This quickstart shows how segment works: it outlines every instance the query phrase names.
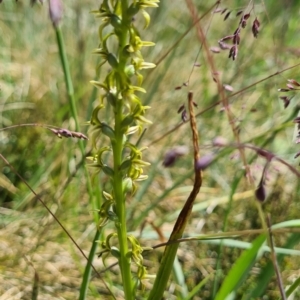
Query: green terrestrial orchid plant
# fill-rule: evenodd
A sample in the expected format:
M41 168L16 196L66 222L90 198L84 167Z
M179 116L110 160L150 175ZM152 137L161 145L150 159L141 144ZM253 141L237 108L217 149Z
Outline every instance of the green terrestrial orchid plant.
M90 158L94 161L91 166L98 172L103 171L111 180L110 190L103 191L104 201L100 209L99 230L110 221L115 223L116 232L108 235L102 245L103 260L109 253L118 259L126 299L134 299L137 287L143 287L142 280L147 278L146 270L143 265L142 248L139 243L134 237L127 234L126 221L126 194L134 193L136 189L136 182L147 178L142 169L150 164L142 160L142 152L145 148L139 149L136 144L129 143L128 136L137 133L141 135L144 123L152 123L145 118L145 111L151 107L143 106L141 99L137 96L135 92L146 92L142 87L143 77L139 70L156 67L153 63L145 62L141 53L142 47L155 45L151 42L141 40L139 33L133 22L134 16L141 12L145 20L145 28L150 24L150 17L144 8L154 8L158 6L158 0L131 1L122 0L104 0L99 9L91 12L98 18L102 18L99 28L99 47L94 50L94 54L99 55L102 60L98 68L102 66L107 62L111 68L103 81L92 81L90 82L101 90L101 94L99 103L94 110L90 122L92 139L95 155ZM113 113L112 125L101 121L100 112L106 105L110 106ZM100 135L103 134L109 138L109 146L97 147ZM137 271L134 277L131 271L131 261L137 265ZM107 152L112 154L112 159L108 161ZM115 239L118 239L118 247L115 246Z

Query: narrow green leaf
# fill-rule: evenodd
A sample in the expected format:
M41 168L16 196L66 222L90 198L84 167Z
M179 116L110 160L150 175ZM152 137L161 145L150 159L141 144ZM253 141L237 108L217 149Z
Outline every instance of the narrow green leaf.
M234 248L250 249L252 244L247 242L231 239L227 239L226 237L218 238L210 237L209 235L207 236L201 236L199 237L199 241L209 244L223 244L223 246ZM299 256L300 255L300 251L288 248L278 247L274 247L276 254L295 255ZM261 249L265 252L270 252L270 247L266 245L265 245Z
M196 285L188 295L186 299L184 300L188 300L193 299L193 298L201 289L212 277L215 273L212 273L206 277Z
M286 291L286 296L289 297L297 288L300 284L300 277L298 277L293 283Z
M262 268L260 273L256 280L256 284L252 290L248 290L247 292L248 292L246 296L244 296L243 300L246 300L257 299L262 296L267 286L271 279L274 274L274 269L273 264L270 260L267 265L263 268ZM284 247L290 249L300 242L300 235L299 233L295 233L290 236ZM277 257L278 264L279 263L280 264L284 257L284 255L280 253ZM282 222L285 223L287 222ZM280 224L275 224L278 225Z
M181 265L179 261L177 256L176 256L174 261L173 268L173 274L176 282L179 287L180 287L179 290L177 298L180 299L184 299L186 298L188 294L188 290L185 282L185 278L183 270Z
M80 287L80 291L79 300L85 300L86 298L87 293L90 281L91 274L92 270L91 263L87 263L85 267L84 273L82 276L82 282ZM92 245L90 250L88 260L89 258L89 262L93 262L98 245L97 241L99 240L101 235L101 231L97 229L96 228L95 234Z
M295 220L290 220L279 223L272 226L272 229L276 229L290 227L300 227L300 219L293 219Z
M223 300L237 287L239 283L247 274L250 270L252 266L261 247L265 241L266 237L265 235L261 235L257 237L253 243L251 248L243 252L229 272L215 298L215 300Z

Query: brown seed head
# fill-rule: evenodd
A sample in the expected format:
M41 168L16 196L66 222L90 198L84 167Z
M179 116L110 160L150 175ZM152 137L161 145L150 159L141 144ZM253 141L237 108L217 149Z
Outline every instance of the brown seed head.
M256 17L255 19L252 26L252 32L255 38L257 38L259 31L260 23L257 19Z
M238 52L238 48L237 45L233 45L230 50L229 53L229 58L233 57L231 58L234 60L235 60L237 56Z

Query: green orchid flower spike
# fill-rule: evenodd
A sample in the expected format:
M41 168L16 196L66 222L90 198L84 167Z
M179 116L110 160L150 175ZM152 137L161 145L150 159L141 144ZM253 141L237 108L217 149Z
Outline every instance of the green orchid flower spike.
M103 202L99 212L100 220L98 226L99 230L112 221L115 226L115 233L109 235L102 246L105 259L109 255L114 256L118 261L122 278L125 299L135 299L137 289L143 287L142 281L147 275L146 269L143 265L143 249L139 244L138 240L127 234L126 223L126 196L134 193L137 188L136 182L147 179L143 169L150 164L142 159L142 153L145 148L138 149L136 145L128 142L129 135L142 133L144 124L152 124L145 116L148 106L144 106L138 94L147 92L142 86L143 78L141 70L156 67L153 63L145 62L142 53L144 47L155 46L152 41L143 41L133 22L134 17L138 14L142 15L145 21L145 29L150 24L150 15L146 12L147 8L158 8L158 0L131 1L123 0L104 0L98 9L91 12L96 18L100 18L101 22L98 29L99 42L92 54L99 56L100 60L99 68L108 68L108 72L105 78L92 81L90 82L100 90L99 104L94 109L89 123L91 139L94 149L94 154L91 158L91 167L98 173L102 171L108 177L111 184L109 190L105 190L103 194ZM109 106L113 115L109 123L104 122L103 108ZM106 145L100 145L99 138L105 136Z

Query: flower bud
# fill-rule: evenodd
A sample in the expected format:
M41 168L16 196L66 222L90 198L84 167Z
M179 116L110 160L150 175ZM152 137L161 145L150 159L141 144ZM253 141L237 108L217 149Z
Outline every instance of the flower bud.
M213 146L217 147L221 147L226 146L227 142L228 141L224 138L220 136L218 136L214 138L212 143L213 145Z
M131 193L133 190L133 182L131 178L127 177L125 179L124 178L122 183L123 193Z
M196 170L203 170L205 169L211 164L215 157L213 154L209 154L202 156L196 163L195 168L196 166Z
M169 150L165 155L163 163L164 168L165 167L170 167L174 165L174 164L178 159L180 157L186 154L187 154L188 150L189 149L185 146L179 146Z
M62 18L62 13L63 9L62 8L62 4L61 0L49 0L49 12L50 18L55 28L56 27L57 27L59 23Z
M258 187L255 192L255 195L258 201L259 200L260 202L264 202L266 198L266 190L264 186L263 182L259 182L261 183L258 186Z
M252 28L252 32L255 38L257 38L259 32L260 22L256 19L258 18L256 18L253 23Z

